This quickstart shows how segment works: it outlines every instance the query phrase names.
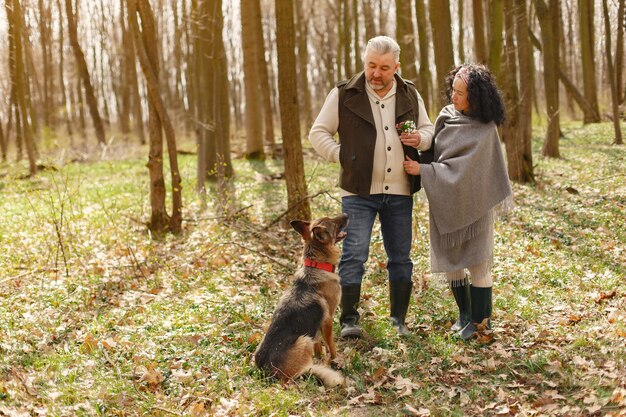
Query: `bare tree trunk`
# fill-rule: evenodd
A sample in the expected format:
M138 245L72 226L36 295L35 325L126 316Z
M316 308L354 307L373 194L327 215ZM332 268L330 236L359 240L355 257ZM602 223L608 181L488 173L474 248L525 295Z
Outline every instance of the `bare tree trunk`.
M103 124L98 108L97 102L86 61L78 40L77 26L74 18L71 0L65 0L66 8L66 12L68 20L68 29L70 41L74 54L79 74L82 80L87 102L94 126L97 139L100 144L105 145L105 136Z
M502 36L503 26L503 7L504 5L503 0L491 0L490 27L489 58L488 62L491 71L495 76L497 80L500 75L500 67L502 59L502 50L503 40Z
M7 161L7 154L8 152L7 141L5 137L4 132L2 125L2 120L0 120L0 150L2 158L2 161L5 162Z
M41 55L43 64L43 86L44 122L46 126L53 126L53 96L54 78L52 66L52 56L51 52L52 46L52 35L50 27L51 23L51 15L50 11L51 5L44 5L43 0L39 0L38 4L40 12L40 20L39 24L40 34Z
M365 34L366 40L373 38L377 32L375 22L373 15L373 11L371 3L371 0L363 0L362 6L363 8L363 12L365 23ZM357 59L361 60L360 54ZM358 68L361 66L359 65L356 67Z
M519 91L518 124L519 128L518 141L520 149L517 158L520 158L519 168L516 173L511 179L520 183L535 183L533 163L532 146L532 115L534 62L530 37L530 32L527 5L527 0L514 0L516 37L517 45L519 80Z
M485 64L488 62L487 47L485 33L486 24L485 23L483 0L472 0L473 10L474 35L475 57L476 62Z
M428 26L428 20L426 17L426 8L423 0L415 0L416 8L416 18L418 33L420 63L419 72L419 82L418 87L426 108L429 113L433 110L434 103L432 81L432 76L430 70L430 63L429 52L430 40Z
M343 37L345 33L343 27L345 23L343 17L342 8L343 10L345 0L338 0L335 2L336 8L336 17L332 20L337 22L336 27L337 32L336 39L337 39L335 57L337 79L348 78L350 74L343 74L343 48L342 46L344 41Z
M547 108L548 126L542 150L544 156L557 158L560 157L559 148L560 127L559 106L558 73L559 57L557 36L554 34L553 21L554 14L558 12L558 0L550 0L549 8L544 0L533 0L540 25L543 48L544 76L544 84Z
M59 88L61 96L61 101L60 105L63 110L63 114L68 135L70 139L70 144L73 145L73 133L71 112L70 111L71 105L68 101L64 76L64 64L65 60L64 45L65 45L64 41L63 18L62 20L63 9L60 0L56 0L56 3L59 14L59 61L58 70L59 78Z
M190 87L188 97L195 124L194 130L196 134L197 148L197 189L203 200L203 206L206 195L206 181L213 178L209 171L215 163L209 159L215 154L209 151L211 139L210 129L215 127L209 126L211 122L208 118L208 109L209 87L208 66L207 62L210 58L210 52L207 45L211 42L209 27L211 26L208 15L208 0L191 0L191 27L193 43L193 54L189 63L189 77ZM208 94L196 94L200 91L206 91Z
M305 130L307 130L311 127L312 123L310 88L308 77L308 60L309 56L308 51L308 28L303 9L302 2L295 2L296 14L296 34L298 50L297 59L298 57L298 72L299 96L302 97L300 111L304 122Z
M624 103L626 96L625 97L626 92L624 89L623 77L624 67L624 27L626 16L626 0L619 0L617 19L616 51L615 60L616 88L618 95L618 101L620 105Z
M458 45L459 63L466 63L465 52L465 46L464 41L465 37L464 18L464 0L458 0L458 25L459 29L458 40Z
M504 0L505 18L505 28L506 40L505 44L503 68L501 79L504 87L504 97L507 110L507 119L502 130L502 137L506 147L509 178L513 181L521 183L534 182L532 162L532 156L530 132L531 125L530 114L530 101L528 95L528 86L522 84L528 82L528 78L521 71L527 70L528 62L522 63L522 59L528 59L530 48L528 34L525 5L523 0L519 1L517 6L513 0ZM518 61L520 66L520 76L521 89L518 88L517 78L518 70ZM516 46L515 39L516 32L518 37L518 41ZM520 90L524 93L520 97Z
M216 94L213 96L219 99L219 103L216 107L216 121L219 128L216 137L218 156L220 164L218 176L221 180L232 177L234 174L231 158L230 135L230 114L228 70L228 64L223 35L224 16L222 10L222 0L217 0L214 9L216 16L215 20L216 24L214 29L215 35L215 61L216 69L214 72L214 82ZM262 75L269 85L267 73L267 66L265 66L265 76ZM274 143L273 130L273 123L271 123L272 129L272 144ZM234 196L231 196L231 205L234 205ZM269 109L270 113L268 118L272 118L270 102ZM267 92L271 91L268 85ZM263 63L265 61L263 53ZM266 95L269 100L269 94Z
M19 105L16 103L14 103L13 108L14 108L15 124L15 131L16 153L16 161L20 161L23 159L24 137L24 132L22 126L22 118L20 114Z
M584 94L591 107L593 112L583 108L584 116L583 123L596 123L600 121L597 94L597 84L595 70L595 55L594 50L595 46L594 37L594 0L578 0L580 39L580 47L582 63Z
M24 84L24 70L22 40L22 14L19 0L6 0L5 6L9 26L8 30L12 48L9 53L12 55L10 73L14 93L17 104L16 108L16 132L20 132L17 126L17 110L19 109L20 116L29 165L29 173L31 176L37 174L37 166L36 162L37 154L34 137L29 120L29 114L26 100Z
M254 12L254 8L249 6L247 0L241 0L241 24L242 30L244 82L245 82L245 114L244 114L246 137L246 158L253 160L265 160L265 153L263 147L262 127L263 123L261 108L261 92L259 86L259 74L257 66L258 61L257 52L259 49L256 44L257 40L252 22L255 17Z
M354 53L354 71L358 72L362 65L361 48L360 31L358 7L359 0L352 0L352 10L353 20L354 34L353 45Z
M442 92L445 91L445 77L454 65L454 60L452 43L451 20L449 0L429 0L429 6L431 25L433 36L433 46L437 73L438 87L438 91ZM447 100L442 94L438 101L439 108L444 106Z
M285 155L285 174L288 198L288 210L292 213L291 217L306 220L311 219L311 213L304 173L304 166L300 131L295 58L294 54L295 48L295 34L293 4L291 0L275 0L275 4L277 28L277 38L281 41L277 43L278 59L278 71L279 99L281 119L281 130Z
M604 18L605 36L606 43L605 46L605 53L607 61L608 75L610 82L612 105L613 122L615 134L614 144L619 145L623 145L623 141L620 126L620 121L618 91L616 87L616 77L612 57L611 34L610 20L607 2L607 0L602 0Z
M342 11L343 18L341 27L343 31L341 38L342 42L341 44L342 48L344 71L346 78L353 74L351 54L352 36L351 30L352 26L352 18L351 13L350 0L341 0L343 4Z
M255 16L254 23L257 42L256 41L257 51L257 68L259 72L261 94L263 110L264 130L264 142L270 148L271 158L275 157L276 148L274 126L274 113L271 99L274 91L270 86L268 66L265 56L265 43L263 31L262 17L262 13L259 0L255 0L250 3L254 6L254 12ZM309 95L308 82L305 77L302 81L304 87L301 92L305 95L305 106L306 100ZM308 59L308 55L304 54L305 66ZM223 49L223 41L219 44ZM221 33L216 36L223 38ZM306 33L304 36L306 46ZM308 104L310 108L310 97ZM307 30L305 26L302 30Z
M414 31L411 6L411 2L404 0L396 0L396 38L401 50L401 65L402 77L418 84L418 73L416 67Z
M155 179L159 184L151 180L151 189L155 187L159 196L156 206L158 213L158 218L154 218L155 213L153 209L153 218L156 222L150 221L150 230L158 232L163 232L168 230L174 233L180 232L182 224L182 188L178 165L174 129L159 92L158 76L159 72L159 61L157 51L157 40L153 13L148 0L128 0L128 7L129 21L132 28L137 53L147 84L151 113L150 118L155 121L150 123L151 143L151 152L149 164L151 179ZM161 127L165 133L170 166L172 193L172 216L168 220L165 208L165 190L162 169L162 136ZM137 13L141 19L141 30L138 23ZM156 172L160 166L160 172Z
M130 133L131 99L131 86L129 74L129 69L130 65L128 53L128 49L132 41L132 35L130 34L126 25L126 17L124 4L124 0L120 0L120 20L121 42L119 54L119 60L120 72L117 76L121 83L120 88L120 107L119 111L120 125L120 129L123 134Z
M85 108L84 103L81 85L81 81L80 77L76 77L73 84L70 97L72 104L72 108L75 109L74 112L78 112L77 117L78 115L80 130L80 136L82 136L86 146L87 137L86 132L86 119L84 109Z

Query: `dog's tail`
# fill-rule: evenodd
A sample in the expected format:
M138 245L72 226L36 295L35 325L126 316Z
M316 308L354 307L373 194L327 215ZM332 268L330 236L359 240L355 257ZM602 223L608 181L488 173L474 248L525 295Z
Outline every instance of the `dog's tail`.
M331 388L340 385L344 384L344 378L342 374L334 370L327 366L317 364L313 364L311 367L310 372L322 381L326 387Z

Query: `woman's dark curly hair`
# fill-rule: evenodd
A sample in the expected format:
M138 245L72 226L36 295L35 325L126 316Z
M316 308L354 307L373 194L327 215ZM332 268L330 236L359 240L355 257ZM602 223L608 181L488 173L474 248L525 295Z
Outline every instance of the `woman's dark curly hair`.
M446 84L446 97L450 104L451 100L455 75L464 67L469 72L468 93L469 110L467 113L469 116L477 118L486 123L493 121L499 126L505 119L505 109L503 100L492 75L486 66L478 64L467 64L458 66L448 73L445 80Z

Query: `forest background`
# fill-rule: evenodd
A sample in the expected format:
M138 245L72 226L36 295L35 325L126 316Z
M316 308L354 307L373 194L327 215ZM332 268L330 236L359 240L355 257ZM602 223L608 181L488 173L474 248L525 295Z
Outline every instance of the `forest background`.
M625 153L622 143L625 95L624 42L625 0L302 0L5 0L0 13L0 243L0 415L499 415L626 415L626 288ZM386 322L385 280L383 247L375 237L368 269L370 294L363 306L369 338L353 345L340 342L341 368L350 381L342 391L323 391L312 378L285 388L257 372L250 360L279 296L297 265L299 243L287 220L337 214L340 207L336 184L338 167L322 162L305 139L318 109L335 83L362 69L361 54L367 39L382 33L396 38L401 46L402 76L415 82L433 120L442 105L443 77L456 64L481 61L492 69L505 98L508 119L500 132L518 207L498 231L494 331L471 344L459 344L445 333L452 309L443 284L429 281L427 249L427 203L417 194L414 241L416 301L409 323L414 333L408 340L396 339Z

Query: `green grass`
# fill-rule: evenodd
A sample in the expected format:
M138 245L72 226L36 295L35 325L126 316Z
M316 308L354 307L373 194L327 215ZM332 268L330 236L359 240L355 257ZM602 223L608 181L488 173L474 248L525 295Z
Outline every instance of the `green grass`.
M386 416L411 415L409 407L432 416L505 415L626 415L626 360L626 148L609 145L613 125L564 124L560 160L540 158L541 131L534 138L536 185L514 185L516 207L496 228L493 342L461 342L451 337L445 327L455 319L455 304L448 289L428 272L428 207L423 193L416 195L413 254L415 291L408 321L412 336L400 339L390 326L384 250L378 234L373 241L364 284L363 324L368 336L360 341L337 340L340 369L349 380L345 387L326 391L314 377L304 377L287 386L266 377L253 365L252 357L281 293L288 288L301 248L298 236L287 226L285 181L275 177L283 170L281 161L254 162L234 160L236 174L226 195L209 189L207 210L195 190L195 156L180 156L185 211L182 235L157 238L145 230L149 215L148 174L142 157L70 163L55 171L45 171L31 179L20 179L24 166L1 165L0 280L0 414L107 416L149 415L284 416ZM306 177L314 216L339 213L338 167L323 162L305 146ZM237 214L227 218L216 208L227 199Z

